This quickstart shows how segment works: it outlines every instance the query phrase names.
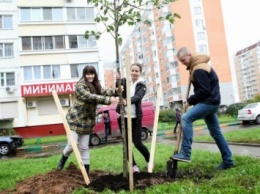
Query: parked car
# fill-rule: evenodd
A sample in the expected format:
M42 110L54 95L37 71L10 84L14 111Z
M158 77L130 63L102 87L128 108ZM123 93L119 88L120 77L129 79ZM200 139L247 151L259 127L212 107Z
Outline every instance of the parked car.
M22 137L17 135L13 135L15 136L0 136L0 155L6 156L7 155L12 151L19 147L21 147L23 145L23 141L24 142Z
M251 121L253 121L257 123L258 124L260 124L260 102L256 102L258 103L251 103L245 106L243 109L239 110L238 111L238 120L243 122L243 124L247 124Z
M104 107L100 108L97 112L96 119L96 124L94 128L94 132L90 135L90 142L89 140L90 145L99 145L104 139L105 141L105 135L104 116L103 118L104 113L108 113L110 120L110 122L111 130L109 134L108 139L118 139L122 138L122 135L117 121L118 115L116 111L116 106L114 105ZM143 119L142 120L142 140L146 140L148 137L148 135L152 135L152 133L154 122L155 113L154 108L154 104L151 102L142 102Z

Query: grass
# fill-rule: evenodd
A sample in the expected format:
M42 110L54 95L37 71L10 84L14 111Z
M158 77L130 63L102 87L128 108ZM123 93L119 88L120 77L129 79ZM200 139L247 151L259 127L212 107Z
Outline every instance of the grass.
M58 136L49 136L38 138L25 138L24 141L24 146L29 146L33 145L46 144L53 143L66 142L67 140L67 139L66 135L62 135Z
M227 132L224 135L226 139L228 142L245 143L251 143L260 144L260 128L252 128L254 129L246 130L239 130ZM204 135L202 136L195 136L194 139L196 141L208 141L212 142L214 141L212 137L209 135Z
M218 165L221 161L220 154L197 150L193 150L192 155L192 163L183 163L179 162L178 169L181 170L188 170L192 172L192 170L201 171L201 173L206 175L209 174L214 177L211 179L198 179L198 177L183 177L171 183L160 185L156 185L143 191L135 189L133 193L140 194L147 193L151 194L178 193L184 194L189 193L210 193L214 194L225 193L237 194L238 193L249 194L260 193L260 160L258 159L244 156L234 156L237 167L224 171L215 171L214 167ZM17 182L28 178L38 174L43 174L55 168L60 157L60 155L55 155L47 158L25 159L16 159L2 160L0 167L0 191L5 189L14 187ZM91 149L91 170L102 170L112 172L117 174L122 172L122 145L112 145L97 149ZM172 155L173 147L171 146L158 143L156 147L155 160L155 172L165 172L166 163L170 155ZM141 170L146 171L146 164L141 154L134 149L135 158ZM77 163L73 153L66 165L71 162ZM75 193L88 193L87 189L83 188L74 192ZM113 193L111 190L107 190L101 193ZM120 191L120 193L130 193L126 191ZM146 144L149 148L150 148L150 144Z

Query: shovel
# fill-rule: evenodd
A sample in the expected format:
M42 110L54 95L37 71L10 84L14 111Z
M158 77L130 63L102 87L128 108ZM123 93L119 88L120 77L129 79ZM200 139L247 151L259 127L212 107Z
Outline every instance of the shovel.
M170 159L173 161L169 162L168 160L167 165L167 169L170 167L168 166L169 164L171 169L170 172L170 177L172 178L176 178L177 170L178 160L176 160L170 157ZM177 139L175 147L174 154L177 154L179 152L179 148L181 139L182 131L182 125L180 121L180 124L179 129L177 135ZM185 98L187 101L189 94L191 85L191 81L189 81L188 88L187 87L186 98ZM183 106L183 110L182 114L184 114L186 111L186 106Z

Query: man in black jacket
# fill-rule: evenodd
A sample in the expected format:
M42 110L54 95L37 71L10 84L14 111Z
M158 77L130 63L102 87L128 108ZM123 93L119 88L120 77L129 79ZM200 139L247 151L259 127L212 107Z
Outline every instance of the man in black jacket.
M190 71L190 79L194 88L194 94L190 96L187 100L184 105L187 107L192 105L194 106L184 114L181 119L183 134L183 138L180 153L176 154L172 156L173 159L188 162L190 162L192 140L193 136L193 130L192 123L196 120L204 118L205 122L212 137L215 141L221 153L222 157L222 162L216 169L218 170L227 169L235 166L232 158L232 154L226 141L221 131L218 120L217 113L221 101L219 84L219 80L217 75L213 68L208 64L210 58L207 54L193 55L191 54L188 48L184 47L178 50L177 55L178 59L182 64L186 66L188 71Z

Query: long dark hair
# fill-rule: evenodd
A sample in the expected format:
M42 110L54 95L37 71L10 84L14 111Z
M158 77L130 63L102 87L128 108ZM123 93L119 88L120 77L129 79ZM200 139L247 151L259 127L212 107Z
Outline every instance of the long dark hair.
M91 93L96 94L101 94L101 87L98 77L98 75L94 66L90 65L87 65L83 70L81 79L85 79L84 80L86 84L90 89ZM94 79L92 83L88 81L85 75L87 74L95 74Z

